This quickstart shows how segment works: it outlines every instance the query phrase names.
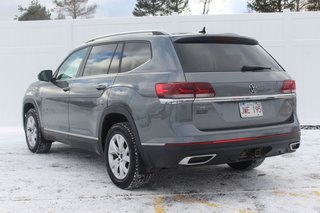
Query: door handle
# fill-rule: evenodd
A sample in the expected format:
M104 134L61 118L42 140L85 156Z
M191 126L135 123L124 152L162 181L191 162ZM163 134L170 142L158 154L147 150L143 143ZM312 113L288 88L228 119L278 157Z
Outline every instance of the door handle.
M106 90L107 87L104 85L99 85L95 88L100 91L101 90Z
M70 87L66 87L62 88L63 91L66 92L70 90Z

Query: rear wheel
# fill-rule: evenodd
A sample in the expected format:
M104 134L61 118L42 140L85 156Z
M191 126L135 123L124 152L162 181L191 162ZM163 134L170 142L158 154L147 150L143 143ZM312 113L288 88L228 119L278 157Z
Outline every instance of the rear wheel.
M109 131L107 137L106 136L105 151L106 166L109 175L114 184L121 188L126 189L132 189L141 187L147 183L150 178L150 174L146 174L140 158L136 144L137 139L133 136L132 130L128 122L124 122L113 125Z
M35 109L31 109L27 112L25 122L25 132L26 140L29 150L34 153L48 153L50 150L52 142L44 139L41 132L39 118L37 113Z
M259 166L264 162L265 158L261 158L259 159L251 160L238 162L232 163L228 163L229 166L234 169L239 170L250 170L255 168Z

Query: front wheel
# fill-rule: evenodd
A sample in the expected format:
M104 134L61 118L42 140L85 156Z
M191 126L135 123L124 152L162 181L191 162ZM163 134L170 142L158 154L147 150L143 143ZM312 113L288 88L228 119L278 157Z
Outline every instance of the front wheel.
M48 153L50 150L52 142L44 139L41 132L40 125L39 117L36 110L32 108L27 112L25 120L25 134L28 147L31 152L36 153Z
M138 188L144 185L148 182L150 178L150 174L145 174L143 166L138 151L136 144L137 139L135 138L129 123L125 122L121 123L118 123L112 126L108 133L107 138L106 136L105 151L106 166L109 175L114 184L123 189L129 189Z
M238 162L232 163L228 163L229 166L234 169L239 170L250 170L255 168L259 166L264 162L265 158L261 158L259 159L251 160Z

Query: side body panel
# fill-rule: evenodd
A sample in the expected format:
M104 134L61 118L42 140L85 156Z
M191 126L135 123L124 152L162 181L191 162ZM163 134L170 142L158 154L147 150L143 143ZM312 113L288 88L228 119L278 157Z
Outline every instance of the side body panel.
M70 140L73 146L85 149L94 151L99 153L98 145L99 137L97 129L99 128L97 121L101 119L100 115L103 110L107 108L108 94L116 76L116 74L109 74L105 75L82 77L73 80L70 91L69 108L69 124L70 128L69 133Z
M68 136L64 133L69 131L68 110L69 95L69 91L64 91L64 89L70 87L70 81L64 81L60 80L55 82L43 82L41 87L39 89L39 96L41 99L40 114L42 118L42 123L45 132L52 135L54 140L61 141L66 142L64 143L69 143Z
M173 112L170 106L161 105L158 98L155 94L155 84L159 82L181 82L185 81L185 77L182 71L170 39L166 37L150 39L152 46L152 59L141 66L131 71L124 73L119 73L116 78L114 84L110 90L108 97L108 107L112 107L116 106L128 110L132 117L140 139L141 144L154 138L162 137L164 135L171 135L172 137L176 134L172 131L171 120L177 118L175 112L191 116L191 106L186 104L187 105L171 106L176 107L180 109ZM145 154L143 150L140 150L143 156Z

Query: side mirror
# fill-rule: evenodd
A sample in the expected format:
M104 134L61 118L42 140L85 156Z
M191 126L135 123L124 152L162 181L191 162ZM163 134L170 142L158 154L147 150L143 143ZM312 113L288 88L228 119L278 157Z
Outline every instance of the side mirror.
M53 73L52 70L45 70L41 71L38 75L38 80L41 81L46 81L48 82L52 80L53 76L52 77Z

